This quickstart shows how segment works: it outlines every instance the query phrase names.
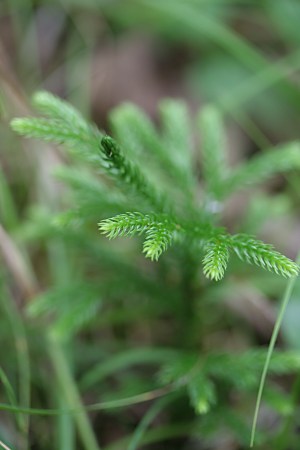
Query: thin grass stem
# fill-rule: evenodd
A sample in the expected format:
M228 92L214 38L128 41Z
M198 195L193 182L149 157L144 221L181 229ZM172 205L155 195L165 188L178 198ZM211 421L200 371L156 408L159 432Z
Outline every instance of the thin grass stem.
M71 408L73 407L81 412L75 416L75 419L82 442L86 450L100 450L100 447L97 441L88 418L86 411L82 404L78 390L68 365L62 348L59 342L53 335L49 334L48 341L48 349L56 374L57 379L63 393L66 402Z
M255 409L253 419L250 441L250 447L253 448L254 444L258 418L262 396L267 374L272 356L278 336L284 315L290 299L297 277L295 276L290 279L287 285L282 301L276 322L275 323L270 342L268 349L267 355L263 370L261 377L259 388L257 396ZM300 259L300 251L296 260L299 265Z

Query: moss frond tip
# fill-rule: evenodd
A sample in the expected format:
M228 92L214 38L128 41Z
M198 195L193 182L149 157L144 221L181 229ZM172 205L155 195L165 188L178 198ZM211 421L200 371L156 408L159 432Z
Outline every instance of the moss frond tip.
M106 156L109 158L113 157L112 156L120 153L117 143L111 137L107 135L106 135L102 137L101 141L101 145L104 151Z
M27 128L26 123L26 118L15 118L11 120L10 125L13 131L17 132L18 134L22 135Z
M223 239L218 238L214 238L207 243L206 249L206 253L203 260L203 271L206 277L212 280L218 281L223 278L226 270L229 258L229 251L227 245L223 241Z
M35 104L43 103L46 101L52 100L55 96L49 92L47 91L41 90L36 92L35 92L32 97L32 103Z
M300 268L299 264L296 263L290 260L289 259L290 263L290 270L289 275L287 275L288 277L299 276L300 272Z

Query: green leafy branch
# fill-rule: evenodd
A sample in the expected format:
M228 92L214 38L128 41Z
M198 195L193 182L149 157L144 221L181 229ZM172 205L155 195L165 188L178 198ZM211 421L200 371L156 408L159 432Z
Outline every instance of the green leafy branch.
M155 188L151 185L142 172L139 167L131 162L124 156L120 147L110 136L104 136L101 141L101 146L103 150L103 160L106 165L106 170L110 175L136 192L136 193L141 195L153 205L159 209L164 210L167 202L163 195L158 193Z
M287 277L299 274L299 265L277 252L273 247L245 234L230 235L223 229L211 224L215 222L212 201L220 202L234 192L251 184L253 185L264 181L274 174L300 167L300 145L296 142L283 145L279 148L253 158L236 168L230 169L226 162L223 127L219 112L211 105L203 109L199 116L198 123L200 128L203 159L203 177L206 188L203 205L195 204L196 192L191 195L191 188L195 191L192 155L189 138L190 128L186 109L181 102L169 101L162 102L161 111L163 127L160 137L150 122L135 106L127 105L113 112L112 123L120 140L125 146L124 150L112 137L103 134L85 120L72 106L50 94L44 92L35 94L34 103L41 112L50 118L25 118L12 120L12 127L19 134L67 145L76 148L78 153L83 153L88 162L96 162L103 172L116 181L120 192L127 191L130 199L127 210L131 210L138 195L140 200L139 212L124 213L100 222L99 227L100 231L110 238L138 235L145 233L143 251L146 257L155 260L175 241L179 241L187 247L192 240L200 244L199 248L203 255L203 269L205 276L213 280L219 280L223 277L228 264L230 252L234 253L243 261ZM161 167L175 177L180 190L180 202L176 188L171 198L171 190L166 189L161 180L147 175L147 159L151 150L157 159L159 171ZM104 205L108 211L110 201L112 209L119 204L126 209L126 201L118 202L113 194L106 203L99 200L99 208ZM97 208L97 200L93 194L93 200L87 201L82 197L82 208L78 207L78 212ZM78 179L77 186L82 185L82 191L86 190L87 181L84 177ZM99 190L99 198L102 192L109 198L108 190ZM187 189L180 189L184 185Z
M146 233L146 238L143 247L143 251L147 257L153 260L157 260L163 251L165 251L171 242L174 236L174 233L178 225L171 221L169 217L165 215L151 214L144 215L137 212L133 213L122 214L109 219L107 219L99 223L99 230L111 239L120 236L131 236Z
M226 197L239 190L266 181L272 176L278 173L300 168L300 144L297 142L291 142L270 150L260 155L253 157L250 161L240 165L240 166L233 170L224 181L223 190L223 196Z
M224 241L220 239L215 238L208 242L206 248L206 252L203 261L203 271L206 276L211 279L217 281L223 278L228 263L229 257L229 251L228 246Z
M187 224L181 223L167 215L145 214L137 212L118 215L109 219L104 220L99 223L99 230L104 234L111 239L120 236L129 236L140 235L146 232L146 239L144 243L143 250L146 256L153 260L157 260L161 254L165 251L174 239L181 240L186 237L197 239L201 242L205 241L204 249L203 268L204 274L209 278L217 281L223 278L229 260L230 250L234 252L241 260L250 264L259 266L265 269L287 277L297 275L299 271L299 266L288 258L276 251L272 246L245 234L230 235L221 228L219 229L205 224L201 225L197 224L194 228Z
M297 275L299 272L299 266L295 263L275 250L273 246L265 243L245 234L238 234L231 237L231 247L233 250L241 260L261 267L269 271L272 271L285 277L289 277Z
M266 356L267 353L265 349L249 349L242 353L212 352L199 358L199 354L183 352L183 353L178 352L174 358L167 362L161 369L159 373L159 381L163 384L174 383L176 386L185 387L191 402L197 414L206 414L214 405L217 401L218 392L216 388L218 380L221 380L233 388L246 392L255 390L262 370L265 364ZM300 366L300 359L299 352L295 351L286 351L274 350L273 356L268 367L271 374L282 375L298 371Z

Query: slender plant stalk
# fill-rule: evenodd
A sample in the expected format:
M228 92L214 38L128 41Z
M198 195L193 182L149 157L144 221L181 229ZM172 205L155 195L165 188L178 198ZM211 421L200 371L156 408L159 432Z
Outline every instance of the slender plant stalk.
M125 407L154 400L158 398L166 395L176 390L176 385L170 384L160 388L129 397L109 401L101 402L84 406L82 404L78 407L69 407L62 409L50 409L28 408L21 407L8 404L0 403L0 411L4 411L18 413L24 413L32 415L49 416L54 416L62 414L79 414L85 411L93 411L108 410Z
M82 411L78 415L77 413L74 419L77 424L79 433L83 444L86 450L100 450L100 447L97 441L91 426L86 412L82 404L80 396L63 351L59 342L51 333L49 333L48 340L48 349L56 374L59 383L62 391L64 393L66 404L67 402L69 408L74 408Z
M58 437L57 446L58 450L75 450L75 433L74 418L69 414L65 414L62 410L62 413L58 415L57 419ZM60 406L61 404L61 409L63 410L64 406L64 399L60 390L57 394L57 401Z
M259 388L257 396L255 409L251 433L250 443L250 447L254 446L255 437L258 418L261 401L265 382L272 355L278 336L284 315L290 299L297 277L295 276L289 280L282 301L281 305L275 325L272 334L268 350L266 359L261 377ZM296 260L299 265L300 259L300 251Z
M11 384L4 371L0 365L0 381L4 389L9 402L13 405L17 405L17 402L14 390Z
M168 425L155 428L156 429L148 430L144 435L140 443L142 445L153 444L161 442L164 440L174 439L178 437L193 437L191 436L199 437L199 430L192 421L188 422ZM125 437L111 444L104 449L106 450L123 450L128 443L128 438Z
M30 363L27 340L26 334L22 319L14 303L8 301L4 294L3 303L9 322L10 321L14 337L17 357L19 385L19 400L21 404L25 409L30 407ZM27 450L28 446L29 415L25 412L23 416L20 417L20 422L22 433L22 449Z
M0 442L0 447L6 450L13 450L1 441Z
M141 440L147 428L151 423L160 411L164 408L166 404L173 400L174 396L169 396L162 398L158 400L150 407L148 411L144 416L142 420L140 421L133 434L128 445L127 450L137 450Z

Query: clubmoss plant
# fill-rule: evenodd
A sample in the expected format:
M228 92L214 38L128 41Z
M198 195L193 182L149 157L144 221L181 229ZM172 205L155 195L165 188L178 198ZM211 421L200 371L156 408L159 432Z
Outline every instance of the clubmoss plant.
M89 159L97 156L99 167L117 182L120 188L125 188L133 195L141 198L141 211L130 212L104 220L99 223L99 230L110 238L146 233L143 249L146 257L156 261L173 241L186 242L190 239L196 240L203 248L204 273L209 279L218 280L223 278L231 252L235 253L242 261L260 266L265 269L287 277L298 275L299 266L273 249L273 247L245 234L231 235L222 228L214 226L215 218L212 210L215 204L223 201L233 193L250 185L259 184L278 172L283 172L300 167L300 144L296 142L289 143L258 156L234 169L226 166L221 120L217 111L211 105L201 112L199 120L202 134L203 169L203 179L205 190L202 203L191 203L185 191L181 192L181 196L178 209L176 194L165 193L162 184L151 182L148 178L144 165L138 163L139 157L133 161L125 155L125 150L112 138L101 133L88 123L68 104L45 92L39 92L34 98L34 104L50 118L22 118L12 120L12 128L18 133L27 137L38 138L66 145L81 152L83 157ZM191 145L187 146L187 139L182 140L182 147L173 150L190 161L178 168L176 156L171 160L172 147L168 148L164 138L172 129L183 136L187 136L187 115L183 104L169 101L165 106L164 125L161 139L146 118L131 107L126 107L116 124L121 141L128 139L127 127L134 126L134 135L132 145L150 153L154 147L158 164L168 166L167 174L175 181L181 175L179 186L187 179L196 179L191 167ZM144 213L146 204L148 211Z
M225 352L213 350L199 354L197 330L201 328L195 321L195 300L205 285L210 285L207 279L219 282L224 276L233 255L243 262L285 277L295 277L299 272L299 265L254 236L243 233L232 234L222 226L222 212L226 200L238 191L264 182L275 174L300 168L300 143L290 142L268 150L235 167L227 165L225 139L221 115L212 104L201 110L195 122L196 133L201 137L201 167L192 136L194 126L182 101L165 100L160 104L161 130L157 131L151 122L137 107L125 103L111 113L111 122L114 138L99 130L88 122L69 104L46 92L39 92L34 96L33 103L46 118L19 118L12 121L12 129L24 137L44 140L63 145L68 150L70 164L59 168L55 175L66 183L72 197L70 209L53 217L48 213L38 211L27 228L23 229L24 236L45 239L54 236L76 250L84 248L90 259L75 284L72 275L76 268L76 261L65 284L55 287L35 299L29 307L31 316L50 313L55 318L51 326L57 335L69 340L88 323L93 323L97 311L106 300L119 301L127 292L137 296L137 317L127 309L129 302L124 300L124 315L133 314L130 320L144 318L143 314L157 316L166 311L174 316L176 325L181 322L182 332L175 352L171 352L167 362L160 364L159 381L164 387L163 393L177 392L179 396L187 394L196 413L202 415L201 428L207 437L213 428L225 426L234 432L240 442L247 444L250 432L246 419L242 424L238 413L225 401L232 387L247 394L255 389L265 358L265 350L248 350L243 354L231 355ZM290 373L300 368L299 353L275 351L269 369L274 374ZM141 262L135 251L135 239L128 248L109 246L103 236L92 234L98 221L99 232L110 239L135 236L138 242L143 235L142 253L153 262L149 271L146 261ZM94 269L98 266L104 268L105 276L99 279ZM98 379L100 369L84 379ZM145 305L139 300L144 297L151 300ZM134 437L131 448L136 448L138 439ZM145 433L147 418L140 428ZM205 278L197 270L201 265ZM219 385L225 386L221 396ZM114 312L113 320L119 320Z

